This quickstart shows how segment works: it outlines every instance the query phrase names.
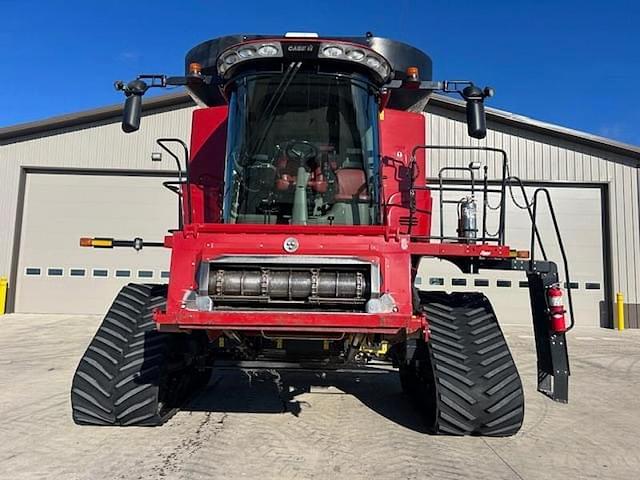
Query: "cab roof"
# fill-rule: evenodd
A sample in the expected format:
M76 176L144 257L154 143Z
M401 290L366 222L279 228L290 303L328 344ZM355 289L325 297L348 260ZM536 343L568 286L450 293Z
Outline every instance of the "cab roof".
M213 84L217 85L221 83L216 66L219 55L230 47L260 40L297 43L325 41L346 42L353 44L359 44L372 50L385 58L392 68L391 79L401 80L406 77L406 71L408 67L418 67L421 80L427 81L432 80L432 60L425 52L405 43L368 34L361 36L325 36L311 37L306 34L266 35L252 34L234 34L208 40L197 45L188 52L185 58L185 72L189 73L189 64L196 63L202 65L202 72L213 77ZM424 91L414 90L412 91L394 91L388 104L390 108L407 109L429 94ZM201 86L190 89L193 96L203 104L210 106L226 103L217 86Z

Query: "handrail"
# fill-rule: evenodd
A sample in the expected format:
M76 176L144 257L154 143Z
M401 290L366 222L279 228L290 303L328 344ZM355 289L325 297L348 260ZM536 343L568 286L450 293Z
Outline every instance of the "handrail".
M166 181L162 182L162 186L166 188L177 195L178 199L178 219L179 229L182 229L183 225L183 220L182 201L183 195L181 189L178 185L183 185L185 182L181 179L177 181Z
M183 140L176 138L160 138L155 141L162 149L175 159L177 165L179 181L182 183L182 168L179 157L168 147L164 143L177 143L182 146L184 152L184 156L186 180L187 196L186 194L187 204L187 217L186 219L187 223L192 223L192 201L191 184L189 166L189 152L188 147ZM182 221L180 221L180 229L184 228L183 227Z
M543 193L546 199L559 247L565 272L567 293L570 317L570 324L566 331L569 331L574 328L575 324L574 312L571 288L570 275L567 256L560 232L559 227L550 194L547 188L542 187L535 189L533 196L532 229L531 238L531 246L530 257L532 266L535 259L535 245L534 228L537 232L536 222L537 223L538 194ZM538 236L538 242L542 245L539 238Z
M502 172L500 192L501 197L500 202L500 213L498 233L498 245L504 245L505 241L505 228L506 214L505 210L506 194L506 178L508 174L508 157L506 151L498 148L481 146L458 146L436 145L416 145L412 150L409 165L410 170L412 173L416 163L416 152L421 149L426 150L481 151L499 153L502 159ZM487 196L485 191L485 200L483 206L483 233L482 238L486 237L486 213L487 203L486 198ZM411 199L415 197L414 175L412 175L410 181L410 193ZM486 179L486 165L485 167L485 176L484 189L488 185ZM412 212L410 209L410 226L412 223Z

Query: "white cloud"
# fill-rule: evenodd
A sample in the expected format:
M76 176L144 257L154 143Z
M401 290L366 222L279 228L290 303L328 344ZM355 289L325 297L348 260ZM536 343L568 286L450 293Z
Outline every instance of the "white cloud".
M141 57L141 53L134 51L123 51L117 57L119 61L130 63L138 61Z

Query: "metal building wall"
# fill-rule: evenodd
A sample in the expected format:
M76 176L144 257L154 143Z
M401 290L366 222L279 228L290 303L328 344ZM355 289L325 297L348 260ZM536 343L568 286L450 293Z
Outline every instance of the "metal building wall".
M152 162L149 155L154 151L159 151L159 147L155 144L155 139L161 137L177 137L189 141L192 107L171 108L150 112L143 119L141 131L127 135L122 133L118 118L114 118L70 128L51 131L49 135L37 134L30 138L22 138L17 142L0 145L0 216L2 223L0 230L0 276L9 276L14 252L14 243L16 219L20 194L20 175L22 167L42 167L117 170L175 170L175 163L165 155L163 162Z
M640 299L640 225L638 175L637 160L602 149L586 146L575 142L489 121L486 139L479 141L468 137L463 113L440 107L427 105L427 144L439 145L489 146L504 149L509 157L512 175L519 176L523 181L544 182L605 183L608 191L611 261L612 284L613 292L620 291L624 293L628 321L637 328ZM429 153L429 176L436 177L440 168L446 165L467 165L477 153L433 152ZM490 178L500 178L499 163L494 162L495 167L489 171Z

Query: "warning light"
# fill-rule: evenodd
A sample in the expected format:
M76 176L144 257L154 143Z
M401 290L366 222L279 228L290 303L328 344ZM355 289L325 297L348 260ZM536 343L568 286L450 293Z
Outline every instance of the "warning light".
M406 69L407 81L416 82L420 81L419 80L419 70L417 67L413 66Z
M84 237L80 239L80 246L83 247L106 248L113 248L113 238L90 238Z
M189 74L193 76L201 76L201 72L202 68L201 64L193 62L195 63L189 63Z
M112 248L113 246L113 239L109 238L95 238L93 239L92 240L92 245L93 247L102 248Z

